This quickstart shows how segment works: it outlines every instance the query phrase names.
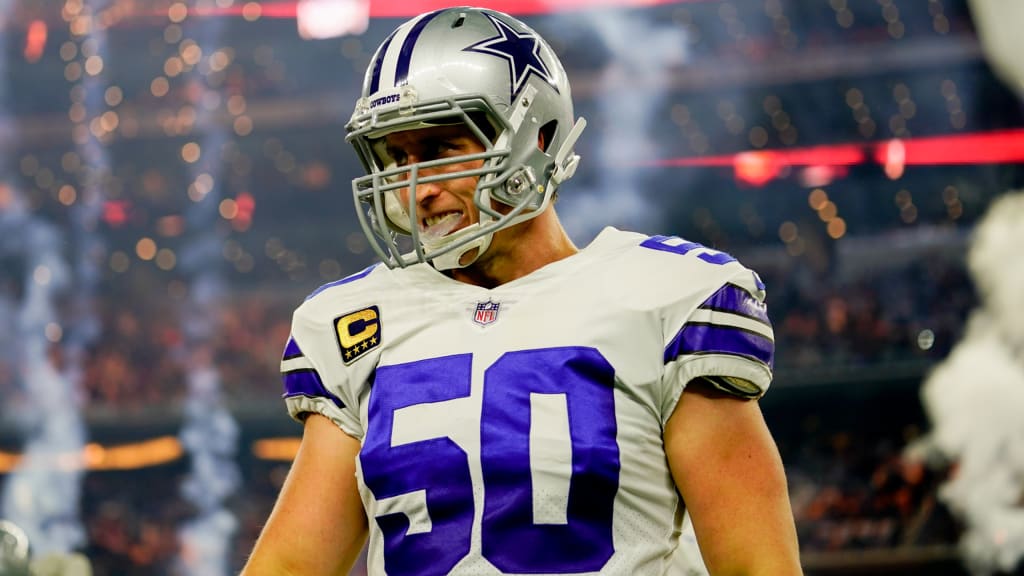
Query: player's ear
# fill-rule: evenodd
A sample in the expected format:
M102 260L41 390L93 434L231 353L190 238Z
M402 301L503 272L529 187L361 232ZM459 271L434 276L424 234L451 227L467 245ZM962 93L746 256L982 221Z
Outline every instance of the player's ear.
M552 120L540 128L538 135L538 145L539 149L546 152L548 147L553 140L558 124L557 120Z

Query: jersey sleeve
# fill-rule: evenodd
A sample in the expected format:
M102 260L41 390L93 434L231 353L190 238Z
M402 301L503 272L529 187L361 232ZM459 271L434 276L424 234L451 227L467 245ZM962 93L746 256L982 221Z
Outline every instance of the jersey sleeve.
M765 301L765 286L753 271L733 262L728 266L733 270L724 282L714 286L696 307L683 304L667 310L664 324L666 345L664 351L666 389L662 414L667 421L686 386L693 379L703 377L723 391L738 397L756 399L766 392L771 382L774 356L774 336Z
M281 372L284 391L283 396L290 416L301 423L311 413L321 414L331 420L349 435L359 439L364 435L358 411L358 399L353 386L352 375L341 367L330 372L330 366L340 364L330 361L329 353L333 344L332 335L318 333L317 323L305 317L299 310L293 317L292 331L286 344L281 363Z

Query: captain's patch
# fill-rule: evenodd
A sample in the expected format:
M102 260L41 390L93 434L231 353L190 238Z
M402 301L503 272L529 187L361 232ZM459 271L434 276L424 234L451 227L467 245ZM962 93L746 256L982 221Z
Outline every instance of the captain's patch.
M345 364L350 364L369 351L377 347L381 341L381 330L382 326L378 306L370 306L337 318L334 322L342 357Z

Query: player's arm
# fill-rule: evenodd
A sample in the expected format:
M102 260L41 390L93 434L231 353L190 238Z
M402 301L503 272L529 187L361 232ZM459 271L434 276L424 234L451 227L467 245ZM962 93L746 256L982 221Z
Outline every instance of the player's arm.
M697 378L688 384L666 425L664 439L669 465L678 489L691 515L698 542L707 567L713 576L792 576L801 574L797 537L781 458L756 401L744 399L722 392L703 379Z
M359 441L347 434L327 418L318 414L310 414L305 422L303 439L298 453L271 514L243 571L242 576L347 575L362 549L367 533L367 521L358 492L354 463L361 445Z

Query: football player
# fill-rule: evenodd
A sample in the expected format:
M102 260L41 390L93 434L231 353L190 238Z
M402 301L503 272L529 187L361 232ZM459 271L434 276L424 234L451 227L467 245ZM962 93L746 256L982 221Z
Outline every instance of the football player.
M523 23L500 12L459 6L423 14L398 27L379 47L366 72L362 95L345 130L368 173L352 182L361 224L382 263L319 288L296 310L281 366L288 411L305 426L301 448L244 574L344 574L351 568L367 538L370 575L663 574L671 572L685 511L690 513L700 550L711 574L800 575L797 541L782 464L756 401L769 387L774 347L759 277L727 254L671 236L650 236L607 228L587 247L578 250L560 224L553 202L559 186L573 175L579 159L573 148L586 123L576 118L565 71L547 43Z

